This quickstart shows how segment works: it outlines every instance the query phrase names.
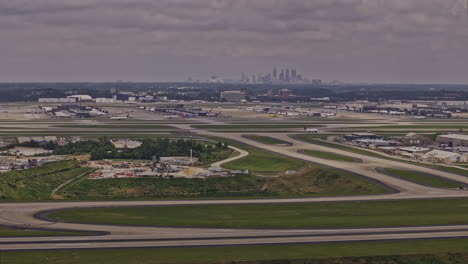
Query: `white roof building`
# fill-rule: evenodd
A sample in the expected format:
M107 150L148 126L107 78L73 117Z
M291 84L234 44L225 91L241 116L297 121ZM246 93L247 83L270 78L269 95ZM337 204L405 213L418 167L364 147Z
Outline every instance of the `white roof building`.
M402 151L410 153L425 153L430 151L430 149L428 148L418 147L412 146L414 147L402 147L398 149L401 151Z
M59 139L55 136L45 136L43 137L45 141L53 141L54 142L58 140Z
M91 101L94 99L91 96L87 95L70 95L72 96L67 96L67 98L75 98L80 101Z
M468 156L467 155L451 152L439 150L434 150L430 152L429 152L424 155L423 154L423 159L432 162L441 162L448 163L461 162L465 162L468 160Z
M18 137L17 140L20 144L22 143L29 142L31 141L31 137Z

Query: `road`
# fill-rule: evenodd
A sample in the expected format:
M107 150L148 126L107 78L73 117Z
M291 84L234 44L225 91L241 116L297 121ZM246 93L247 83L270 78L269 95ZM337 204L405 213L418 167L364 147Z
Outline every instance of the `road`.
M212 163L210 167L214 169L220 169L223 164L234 161L235 160L243 158L249 155L250 154L246 151L232 146L229 146L229 148L239 153L238 154L238 155L213 163Z
M347 152L302 142L281 134L267 134L271 136L292 143L290 146L279 146L263 144L243 137L241 133L221 133L192 129L187 125L175 125L183 129L191 129L194 133L229 138L259 148L279 154L352 172L382 183L399 191L390 194L380 195L286 199L216 200L160 201L121 201L89 202L49 202L27 203L0 203L0 225L22 227L65 230L100 231L109 233L101 236L71 236L47 238L0 238L0 250L63 249L115 248L164 247L269 244L367 241L438 238L468 237L468 225L388 228L342 229L228 229L147 227L138 227L65 223L55 222L35 217L39 212L72 208L149 206L229 204L257 204L356 201L445 198L468 197L468 191L431 188L376 172L376 168L398 168L419 171L462 182L468 184L468 178L458 175L402 162L377 158L356 154L352 156L361 159L363 163L340 162L322 159L299 153L298 150L309 149L332 152L344 155L351 155ZM242 157L249 154L244 151L237 149Z

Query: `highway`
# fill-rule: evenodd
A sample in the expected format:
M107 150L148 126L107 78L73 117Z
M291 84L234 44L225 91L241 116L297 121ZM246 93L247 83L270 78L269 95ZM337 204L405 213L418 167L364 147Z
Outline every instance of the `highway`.
M331 152L350 156L348 152L302 142L281 134L267 134L271 136L292 143L290 146L279 146L263 144L243 137L241 133L222 133L191 129L195 133L228 138L275 153L351 172L372 179L390 187L394 192L382 195L280 199L224 200L147 201L48 202L26 203L0 203L0 225L27 228L92 231L106 232L106 235L96 236L83 235L83 236L11 238L0 238L0 250L63 249L120 248L201 246L304 243L337 242L441 238L468 237L468 225L387 228L335 229L233 229L145 227L82 224L54 222L45 218L41 212L66 209L105 207L165 206L173 205L248 204L296 203L319 202L354 201L448 198L468 197L468 191L460 190L432 188L379 173L376 168L398 168L419 171L468 184L468 178L459 175L397 161L377 158L356 154L351 155L362 160L362 163L340 162L322 159L299 153L298 150L311 149ZM249 154L237 148L243 158ZM185 129L190 127L186 125L175 125ZM216 167L222 164L217 162Z

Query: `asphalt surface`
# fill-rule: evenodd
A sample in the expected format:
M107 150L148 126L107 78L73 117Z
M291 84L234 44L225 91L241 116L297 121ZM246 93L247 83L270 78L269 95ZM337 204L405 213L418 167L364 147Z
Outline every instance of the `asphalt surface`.
M110 207L153 206L221 204L256 204L357 201L449 198L468 197L468 191L432 188L380 173L375 169L380 168L392 168L418 171L468 184L468 178L454 174L397 161L376 158L311 144L295 140L283 134L271 133L267 135L292 143L292 146L278 146L264 144L242 137L242 133L218 133L191 129L189 125L173 125L182 129L189 129L196 133L228 138L259 148L276 153L352 172L374 180L399 191L383 195L284 199L220 200L160 201L53 202L23 203L0 203L0 225L29 228L92 231L108 232L107 235L97 236L31 237L0 238L0 250L30 250L112 248L173 247L267 244L310 243L364 241L468 237L468 225L452 226L404 227L394 228L326 229L233 229L142 227L65 223L55 222L37 216L42 212L47 211L75 208ZM354 157L363 161L362 163L342 162L323 159L306 155L298 152L306 149L310 149ZM237 148L243 158L247 153Z

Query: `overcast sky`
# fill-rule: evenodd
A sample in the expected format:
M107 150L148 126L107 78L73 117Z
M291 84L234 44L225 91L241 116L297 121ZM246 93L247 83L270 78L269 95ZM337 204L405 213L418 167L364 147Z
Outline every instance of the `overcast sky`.
M465 0L0 0L0 81L113 81L117 80L154 81L186 80L189 76L204 80L213 75L220 75L226 78L239 78L242 72L259 73L271 71L273 67L294 67L308 77L353 82L411 82L468 83L468 23Z

